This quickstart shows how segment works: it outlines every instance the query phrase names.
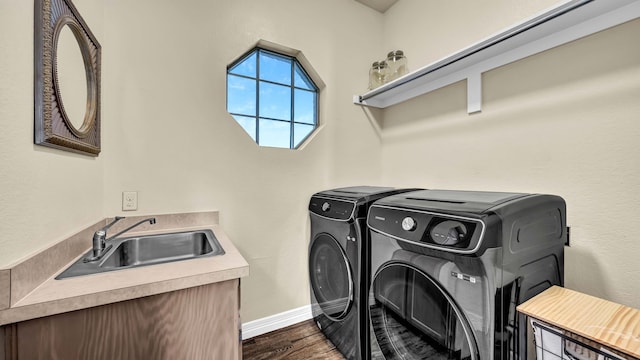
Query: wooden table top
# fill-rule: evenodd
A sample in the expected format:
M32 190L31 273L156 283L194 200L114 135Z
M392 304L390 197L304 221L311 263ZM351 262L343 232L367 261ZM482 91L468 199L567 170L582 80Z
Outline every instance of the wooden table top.
M529 316L597 342L611 348L640 359L640 310L632 308L561 287L553 286L542 293L517 307L518 311Z

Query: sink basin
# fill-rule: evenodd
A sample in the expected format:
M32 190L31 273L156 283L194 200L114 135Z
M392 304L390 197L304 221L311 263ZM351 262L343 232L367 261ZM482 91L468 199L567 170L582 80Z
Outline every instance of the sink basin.
M85 258L91 254L91 250L68 268L56 277L56 279L93 274L156 264L220 255L225 253L211 230L199 230L195 231L182 232L115 239L107 242L113 246L101 259L94 262L83 262Z
M185 233L165 234L152 236L129 238L124 240L110 253L106 255L100 265L100 267L107 268L116 268L147 265L193 258L209 254L214 251L215 246L209 240L206 233L202 232L189 232ZM221 250L218 244L215 250Z

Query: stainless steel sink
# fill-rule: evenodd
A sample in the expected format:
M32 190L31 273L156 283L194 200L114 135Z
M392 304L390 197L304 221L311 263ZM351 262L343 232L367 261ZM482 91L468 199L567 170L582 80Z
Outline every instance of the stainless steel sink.
M223 255L224 251L211 230L193 231L141 236L137 237L117 238L110 241L112 248L102 259L92 262L83 261L91 252L89 252L56 277L56 279L93 274L150 265L218 255Z

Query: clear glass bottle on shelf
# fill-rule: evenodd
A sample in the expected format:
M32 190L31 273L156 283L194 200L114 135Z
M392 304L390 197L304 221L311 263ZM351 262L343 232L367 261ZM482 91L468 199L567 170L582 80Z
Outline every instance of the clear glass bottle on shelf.
M368 89L372 90L384 84L388 75L388 66L385 60L381 61L377 61L373 63L369 71L369 85Z
M396 50L388 53L386 62L388 66L388 74L386 78L386 82L394 80L404 75L408 72L407 59L402 50Z

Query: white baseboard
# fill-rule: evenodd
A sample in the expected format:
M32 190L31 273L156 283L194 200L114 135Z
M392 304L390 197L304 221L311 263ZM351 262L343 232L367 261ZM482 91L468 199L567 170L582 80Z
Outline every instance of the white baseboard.
M311 305L308 305L290 310L284 312L248 322L242 324L242 339L244 340L276 330L313 318L311 309Z

